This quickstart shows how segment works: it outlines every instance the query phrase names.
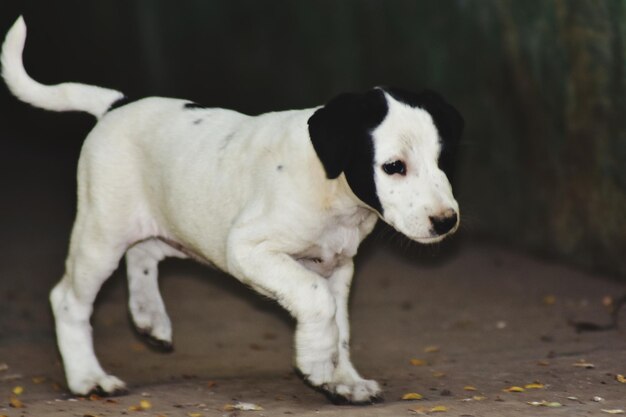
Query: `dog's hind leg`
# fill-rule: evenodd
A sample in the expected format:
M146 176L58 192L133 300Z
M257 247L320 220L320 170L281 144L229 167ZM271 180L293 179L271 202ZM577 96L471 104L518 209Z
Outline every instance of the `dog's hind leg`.
M104 394L117 394L125 391L125 384L120 379L106 373L99 363L94 351L90 319L93 309L93 303L101 286L116 268L121 257L126 249L127 243L123 238L116 237L109 225L99 223L88 217L79 210L79 215L73 229L65 274L60 282L55 286L50 295L50 299L55 319L58 347L62 357L69 388L75 394L86 395L92 392Z
M129 309L134 324L140 335L144 336L146 341L157 349L168 352L173 350L171 323L166 311L165 306L158 287L158 263L166 257L174 256L183 258L187 256L163 242L156 239L150 239L138 243L130 248L126 254L126 263L129 293Z

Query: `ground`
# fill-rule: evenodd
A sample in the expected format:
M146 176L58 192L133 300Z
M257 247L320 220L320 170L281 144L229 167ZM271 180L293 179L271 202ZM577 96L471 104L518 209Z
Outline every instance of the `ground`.
M601 410L626 409L626 384L618 381L617 375L626 373L626 338L623 329L578 334L568 321L581 320L603 323L610 321L605 296L620 296L624 286L600 276L582 272L487 243L461 239L438 249L394 245L379 237L367 243L360 254L351 305L354 362L364 376L377 379L385 389L385 402L369 406L336 406L301 382L291 369L293 321L272 302L256 295L230 277L186 261L166 261L161 268L161 286L175 331L175 352L167 354L151 351L131 329L126 308L125 276L120 269L101 292L93 320L96 349L104 367L129 383L130 395L112 398L76 398L68 394L56 347L46 296L47 286L18 286L2 293L0 359L8 368L0 372L0 413L9 416L233 416L237 415L278 416L407 416L425 413L446 416L581 416L610 415ZM10 272L13 279L60 268L60 259L52 267L38 261L36 252L22 266L28 270ZM256 411L228 410L239 401L255 404L264 409ZM39 244L42 259L50 259L64 250ZM520 392L504 392L508 387L540 384ZM412 401L400 399L407 393L419 393L424 399ZM532 402L560 403L562 407L532 406ZM12 392L18 386L24 391L17 395Z

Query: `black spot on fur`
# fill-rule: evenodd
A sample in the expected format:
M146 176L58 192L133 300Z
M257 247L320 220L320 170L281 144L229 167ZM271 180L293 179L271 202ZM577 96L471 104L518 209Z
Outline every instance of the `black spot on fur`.
M309 132L313 146L326 172L327 178L334 179L344 172L349 185L357 197L381 214L383 210L377 194L374 179L374 152L371 131L380 124L387 114L388 108L382 90L377 89L361 94L350 93L337 96L326 105L315 112L308 122Z
M127 104L128 104L133 101L129 98L125 96L123 96L111 104L107 110L107 113L112 111Z
M208 108L207 106L193 102L186 102L184 105L184 109L204 109Z
M193 124L196 125L198 125L202 123L203 119L197 119L195 120L194 120Z
M429 90L425 90L420 93L413 93L394 88L384 88L394 99L414 107L418 107L427 111L431 116L440 135L442 149L439 159L439 166L446 174L452 182L454 175L454 169L456 165L456 157L459 143L464 127L464 120L458 110L448 103L436 92Z

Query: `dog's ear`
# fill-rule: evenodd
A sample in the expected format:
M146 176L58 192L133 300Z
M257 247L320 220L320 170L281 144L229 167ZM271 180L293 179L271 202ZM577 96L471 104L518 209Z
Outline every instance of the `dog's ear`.
M446 101L436 92L429 90L425 90L420 93L412 93L393 88L384 89L394 98L413 107L419 107L427 111L431 116L435 124L440 135L442 148L439 160L439 165L452 181L458 147L464 128L464 120L458 110Z
M350 93L342 94L334 98L323 107L317 110L308 120L309 135L316 153L322 164L329 179L335 179L353 163L355 158L362 159L364 151L368 156L370 166L373 161L373 152L370 131L382 122L387 112L387 105L382 90L372 90L362 94Z

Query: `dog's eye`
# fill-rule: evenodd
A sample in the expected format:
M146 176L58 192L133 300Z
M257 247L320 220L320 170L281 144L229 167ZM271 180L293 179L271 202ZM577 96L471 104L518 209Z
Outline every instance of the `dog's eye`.
M398 174L403 176L406 175L406 166L404 162L399 160L391 162L382 165L383 170L386 174L391 175Z

